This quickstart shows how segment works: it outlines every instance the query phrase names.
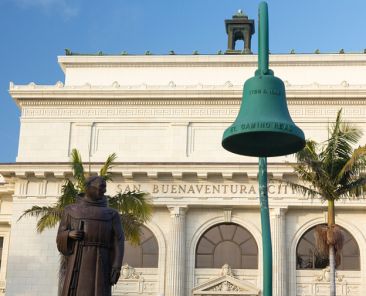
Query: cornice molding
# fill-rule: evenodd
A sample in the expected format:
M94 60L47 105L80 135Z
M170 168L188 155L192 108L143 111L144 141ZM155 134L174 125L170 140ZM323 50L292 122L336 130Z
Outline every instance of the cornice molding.
M67 68L83 67L85 68L108 67L200 67L257 67L257 55L152 55L146 56L142 55L120 56L59 56L58 61L64 73ZM271 54L270 59L271 67L282 66L322 66L326 65L330 66L339 65L345 66L366 65L366 55L361 53L353 54Z
M103 86L93 86L89 84L81 86L65 86L59 81L54 86L37 85L33 83L26 85L15 85L11 82L9 91L11 95L17 102L19 106L32 105L143 105L196 105L200 104L209 105L226 105L231 104L236 105L240 103L242 92L242 85L234 85L228 80L224 85L205 85L201 84L191 85L175 85L174 81L166 85L150 85L144 84L140 85L122 86L115 82L111 85ZM348 82L344 81L339 84L329 85L322 85L315 83L304 85L293 85L285 80L286 90L286 94L289 104L330 104L329 100L339 99L346 104L365 104L366 98L366 84L358 85L350 85Z
M240 105L241 101L241 98L233 99L232 98L224 99L221 97L216 99L209 98L205 99L187 100L174 100L170 99L162 100L144 100L140 99L112 100L107 100L109 99L87 101L83 100L65 100L63 97L56 101L52 100L23 100L20 105L25 106L100 106L137 105L149 106L154 105L160 106L163 105L169 105L173 106L178 105L180 106L185 105L234 105ZM288 105L366 105L366 96L354 99L349 99L345 96L340 96L343 98L341 99L329 97L324 97L317 99L302 97L295 98L287 97Z
M258 163L222 162L168 162L164 163L156 162L136 162L132 163L115 163L111 172L116 176L128 179L149 179L153 180L160 179L173 179L181 180L182 178L203 180L209 178L229 179L242 178L251 179L257 175ZM73 174L69 163L23 162L18 163L10 163L0 164L0 174L4 177L7 183L9 178L16 178L25 179L30 177L39 179L54 178L64 178ZM268 173L278 176L289 175L293 175L293 169L289 163L268 163ZM90 168L91 174L97 174L104 163L90 163ZM85 166L89 166L89 163L84 163Z
M167 91L171 92L184 91L194 91L196 92L212 90L232 91L242 91L243 84L233 84L230 80L222 84L205 84L201 83L184 85L186 84L177 84L173 81L171 81L167 84L157 85L159 84L149 84L145 83L134 85L122 85L115 81L109 85L91 85L89 82L82 85L65 85L61 81L57 81L54 85L41 85L31 82L25 85L17 85L12 82L9 85L9 91L14 94L29 93L56 93L79 92L112 92L120 93L124 92L141 91L145 92L152 91ZM309 84L293 84L285 79L284 83L287 91L304 90L366 90L366 84L351 84L345 80L337 84L321 84L315 81Z

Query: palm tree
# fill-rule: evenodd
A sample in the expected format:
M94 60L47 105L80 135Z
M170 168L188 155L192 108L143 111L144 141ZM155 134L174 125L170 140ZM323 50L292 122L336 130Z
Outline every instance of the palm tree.
M288 182L292 188L310 197L319 197L327 202L328 208L328 213L327 226L322 228L317 228L316 236L318 252L329 257L330 279L330 296L336 296L335 275L336 261L343 244L343 237L340 229L335 222L335 201L344 198L351 198L361 196L366 188L366 177L361 174L365 168L366 162L366 145L354 149L353 146L357 144L363 134L362 130L349 123L343 121L341 115L341 110L339 110L335 122L329 129L329 139L324 142L319 144L311 140L306 141L306 145L303 150L296 154L297 162L294 166L294 169L303 184Z
M56 203L50 206L34 206L29 209L25 210L18 220L27 217L34 217L39 218L37 222L37 231L41 234L45 229L57 226L62 217L63 209L68 205L75 202L79 196L85 192L85 182L88 175L85 171L80 154L77 149L73 149L71 155L71 163L73 174L73 180L67 178L61 190L61 195ZM126 239L135 244L139 244L140 228L144 223L150 219L152 211L152 204L146 199L147 193L135 191L128 192L119 192L112 196L106 196L108 200L109 206L117 210L120 214L123 227ZM107 182L111 180L111 171L112 165L116 158L116 154L112 153L107 159L100 170L99 175L103 177Z

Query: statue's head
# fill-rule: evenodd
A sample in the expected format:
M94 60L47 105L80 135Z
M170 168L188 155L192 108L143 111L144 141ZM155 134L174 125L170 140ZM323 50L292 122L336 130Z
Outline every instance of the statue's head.
M98 176L92 176L88 178L87 177L85 188L86 186L86 196L91 199L93 200L97 200L103 198L104 194L106 191L106 182L102 177Z

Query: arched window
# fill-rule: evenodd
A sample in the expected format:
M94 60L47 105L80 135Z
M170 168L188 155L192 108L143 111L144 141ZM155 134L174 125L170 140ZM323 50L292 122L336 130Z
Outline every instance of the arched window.
M297 246L296 259L297 269L323 269L329 265L329 260L328 256L324 257L320 256L316 251L315 242L315 226L307 231L301 238ZM336 270L360 270L360 255L359 248L356 241L353 237L348 231L341 227L344 239L344 243L343 248L340 253L340 263Z
M236 224L228 223L217 225L212 227L205 232L199 240L196 249L196 268L221 268L224 264L228 264L231 268L238 269L258 269L258 248L255 240L251 233L244 228Z
M143 226L142 228L140 240L140 245L136 246L131 244L127 240L125 243L125 251L124 255L123 264L127 264L135 268L158 268L158 253L159 253L157 240L151 231L147 228Z

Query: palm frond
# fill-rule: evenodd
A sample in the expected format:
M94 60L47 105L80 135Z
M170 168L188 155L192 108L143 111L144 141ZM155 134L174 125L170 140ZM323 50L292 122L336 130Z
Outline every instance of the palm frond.
M121 221L125 235L125 239L135 245L138 245L140 242L141 226L143 226L143 222L137 218L137 217L130 213L122 213L124 214L120 214L121 220Z
M330 129L330 138L320 146L315 142L308 140L304 149L296 154L298 163L293 166L295 171L301 180L312 185L320 194L323 199L331 200L335 200L339 199L341 195L350 196L355 196L359 195L363 184L359 182L355 182L357 177L364 168L366 163L366 147L361 147L353 151L352 145L356 143L362 135L362 131L352 125L342 121L341 110L338 111L336 120Z
M311 198L315 198L318 197L323 198L323 197L320 192L317 191L307 186L292 182L288 181L285 181L292 189L293 190Z
M84 169L80 153L77 149L72 149L71 156L71 162L73 173L73 175L77 182L77 186L76 187L79 192L84 192L85 190L85 179Z
M294 167L296 172L298 169L300 173L300 171L307 172L312 175L313 181L327 179L327 173L324 169L323 165L323 161L320 157L321 153L318 153L319 146L316 142L311 140L307 140L304 149L296 153L296 158L298 162Z
M47 215L44 215L38 220L37 225L37 231L40 233L44 231L44 230L48 228L52 228L56 226L60 222L62 215L63 210L58 208L53 208Z
M296 153L296 157L299 162L304 162L306 163L319 162L319 157L317 152L319 145L318 143L312 140L307 140L306 143L305 147L300 151Z
M60 220L62 215L63 209L60 208L56 206L33 206L33 207L24 211L22 215L18 218L18 221L24 217L35 217L37 218L42 217L38 220L37 225L37 231L40 232L47 228L51 228L57 225L57 224Z
M359 178L353 181L348 184L344 185L337 190L336 194L340 196L339 197L345 196L346 197L358 197L364 194L364 188L366 184L366 177L359 177Z
M59 198L57 203L59 207L63 208L64 207L70 204L75 202L78 194L79 193L72 181L66 178L65 183L62 187L61 191L61 195Z
M341 111L340 109L337 115L336 122L332 125L330 138L326 142L325 151L322 153L324 165L332 178L336 178L339 171L339 167L343 166L345 160L349 159L353 151L352 145L356 144L360 139L362 135L362 130L346 122L342 122Z
M313 188L317 188L317 191L321 197L321 198L326 199L333 198L331 193L332 193L333 184L329 178L326 171L325 172L321 162L304 162L294 165L293 167L300 180L301 180L307 184L311 185ZM298 187L301 184L297 184ZM306 187L311 188L308 186L304 186ZM300 191L304 193L301 189ZM291 185L294 186L296 185Z
M44 215L49 213L54 207L48 206L42 206L44 207L38 206L33 206L29 209L25 210L21 216L19 217L17 221L18 221L25 217L39 217L40 215Z
M147 193L139 191L130 191L124 193L120 192L113 196L108 198L109 206L115 209L120 213L122 225L125 233L126 240L128 240L133 244L138 244L140 239L140 230L142 225L149 220L152 214L152 205L150 201L146 198L148 195Z
M338 134L334 135L334 138L330 138L327 142L327 148L325 154L331 149L328 149L333 147L334 151L331 155L329 152L328 157L329 161L346 158L352 153L353 149L353 145L356 144L362 135L362 130L359 129L347 123L342 123L341 128L338 132Z
M336 121L335 122L332 126L332 127L328 129L329 134L330 132L330 136L327 142L328 142L324 152L322 154L326 156L323 158L324 162L330 162L335 159L336 159L336 152L338 144L339 136L339 131L341 123L341 115L342 109L340 109L337 113Z
M99 175L104 178L105 181L107 181L111 180L111 173L110 171L112 167L113 162L116 160L117 156L115 153L111 153L113 154L110 154L104 164L100 170L100 171Z
M143 223L150 219L152 212L152 206L150 202L147 198L148 194L144 192L138 191L131 191L124 193L120 192L113 196L108 198L109 203L110 207L114 208L121 214L133 214L137 219Z
M305 185L304 185L290 181L291 180L272 178L274 177L268 179L271 181L275 181L274 182L283 184L284 183L288 185L292 188L293 191L298 192L302 194L311 198L321 197L321 193Z
M319 178L316 173L312 169L307 166L300 164L293 166L294 171L295 171L299 178L305 182L312 183L310 184L316 183Z
M343 166L339 172L337 177L337 181L339 181L346 177L360 174L361 172L365 170L366 166L366 145L365 145L354 150L350 158L345 162Z

